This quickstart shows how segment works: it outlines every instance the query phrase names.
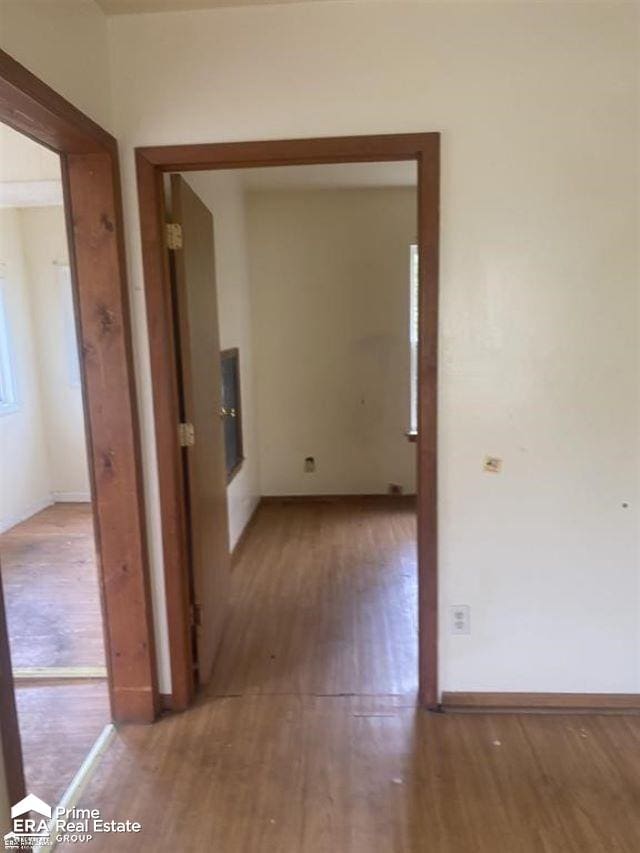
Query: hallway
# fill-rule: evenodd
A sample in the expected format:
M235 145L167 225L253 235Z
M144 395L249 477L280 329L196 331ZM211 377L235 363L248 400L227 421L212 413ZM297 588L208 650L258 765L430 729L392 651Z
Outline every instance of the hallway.
M477 853L606 853L636 850L640 829L640 721L637 717L593 716L437 715L415 710L415 513L405 500L263 505L243 545L232 576L232 610L212 680L190 712L167 716L153 727L122 726L82 798L81 807L100 808L103 818L143 822L142 835L105 836L91 841L91 851L161 851L167 853Z

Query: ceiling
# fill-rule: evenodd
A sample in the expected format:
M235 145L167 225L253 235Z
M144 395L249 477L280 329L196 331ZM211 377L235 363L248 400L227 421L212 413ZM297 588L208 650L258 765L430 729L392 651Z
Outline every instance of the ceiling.
M416 186L417 180L417 165L411 161L385 163L348 163L305 166L289 166L234 170L241 178L244 187L249 190L277 189L371 188Z
M151 12L184 11L234 6L261 5L288 2L302 2L306 0L96 0L97 4L106 14L111 15Z

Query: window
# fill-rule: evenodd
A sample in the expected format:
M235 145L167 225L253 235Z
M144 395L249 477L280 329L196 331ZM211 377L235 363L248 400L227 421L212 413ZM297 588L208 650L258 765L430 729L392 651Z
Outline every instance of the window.
M0 277L0 415L9 414L18 410L17 391L12 359L10 336L5 304L4 281Z
M237 348L221 351L222 395L222 409L227 479L229 484L240 469L244 458L243 451L239 365L239 352Z
M65 347L68 382L71 387L80 387L81 383L80 376L80 366L76 331L72 284L70 269L68 264L55 263L59 291L63 314Z
M410 361L410 402L409 435L417 434L418 424L418 339L419 335L418 316L418 295L419 287L418 264L418 246L414 243L410 248L410 273L409 326Z

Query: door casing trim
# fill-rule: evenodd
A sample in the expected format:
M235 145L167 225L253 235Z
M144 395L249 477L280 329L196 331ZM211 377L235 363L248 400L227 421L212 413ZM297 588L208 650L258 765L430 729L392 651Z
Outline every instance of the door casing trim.
M156 718L159 707L146 540L140 445L126 274L118 149L116 139L6 53L0 50L0 121L60 155L70 262L80 354L82 384L96 546L112 719L117 722L149 722ZM25 788L15 711L15 695L4 614L0 612L0 726L12 803Z
M178 422L178 389L175 362L175 343L171 319L169 273L164 233L165 212L163 173L292 165L413 160L418 166L419 338L417 467L419 678L419 701L422 706L433 710L438 708L438 612L437 427L440 133L425 133L233 142L136 148L136 164L153 391L172 683L171 706L177 710L186 709L193 699L195 687L192 672L188 571L182 473L176 426Z

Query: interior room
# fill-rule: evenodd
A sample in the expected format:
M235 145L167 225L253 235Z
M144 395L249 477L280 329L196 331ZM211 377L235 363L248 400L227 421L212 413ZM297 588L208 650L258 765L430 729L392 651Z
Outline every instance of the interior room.
M101 611L97 572L79 361L59 161L59 157L4 125L0 126L0 348L2 375L0 411L0 556L2 583L27 783L53 802L61 797L102 728L110 719Z
M417 205L415 164L397 163L342 164L186 173L182 177L212 214L221 370L229 545L232 554L231 607L207 689L215 694L310 690L327 694L355 693L416 695L417 683L415 494L416 490L416 413L417 277L416 273ZM225 370L236 368L235 393L225 386ZM191 250L188 225L182 224L183 253Z
M2 148L1 285L14 350L2 383L0 551L0 824L9 846L38 848L44 838L60 851L238 853L636 853L640 836L640 413L639 350L640 220L640 7L635 0L467 0L291 0L0 0L0 121L48 150L34 173L11 172L10 142ZM77 450L79 399L69 368L43 353L57 308L49 299L72 282L87 450ZM93 820L90 844L60 833L50 818L60 798L66 818L76 805L118 825L108 834ZM33 614L36 579L64 581ZM14 405L33 385L40 401L39 421ZM90 691L103 691L110 726L93 716ZM57 681L35 682L25 670L57 666ZM66 711L67 698L87 692L81 720ZM53 657L41 639L50 620L60 632ZM42 817L42 837L34 841L24 823L30 812ZM33 444L34 478L14 474ZM66 621L49 619L57 595L70 609ZM11 187L23 181L40 184L36 201ZM68 667L83 667L82 678L60 678ZM95 587L79 586L95 565ZM31 252L40 231L47 251Z

